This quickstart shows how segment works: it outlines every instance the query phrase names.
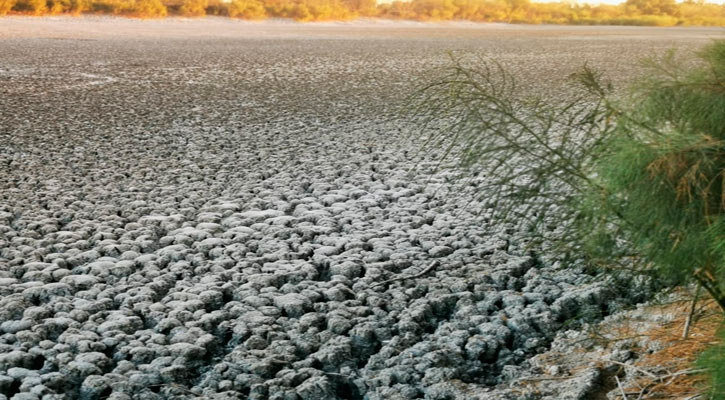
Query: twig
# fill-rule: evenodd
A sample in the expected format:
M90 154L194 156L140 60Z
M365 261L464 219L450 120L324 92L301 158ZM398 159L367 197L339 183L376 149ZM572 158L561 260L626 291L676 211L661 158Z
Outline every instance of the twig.
M623 400L628 400L628 398L624 390L619 379L616 375L614 375L617 385L623 398Z
M699 283L711 296L717 303L724 312L725 310L725 294L719 286L716 279L710 271L704 268L701 268L695 271L694 276Z
M547 381L554 380L566 380L575 378L575 376L548 376L544 377L537 377L521 378L516 381L517 382L521 383L530 382Z
M652 378L652 380L642 387L636 400L641 400L648 389L654 386L659 382L664 382L665 379L670 378L670 381L665 383L665 385L669 385L673 381L675 377L683 375L700 373L706 371L705 369L687 369Z
M344 374L332 372L324 372L323 370L323 374L334 376L344 377L345 378L352 379L352 377L353 376Z
M398 281L409 279L414 279L422 276L434 269L440 264L438 260L434 260L429 266L419 273L414 275L401 276L373 284L371 287L372 288L383 285Z
M641 400L645 394L647 390L651 385L651 381L650 383L642 387L636 400Z
M696 292L689 311L688 315L686 319L684 328L683 330L682 339L687 339L689 335L689 332L695 311L697 302L699 297L701 286L700 284L697 284Z
M626 368L631 368L638 372L642 373L642 374L646 375L654 380L658 380L658 376L651 372L630 364L625 364L627 363L620 362L613 360L600 360L602 359L596 360L595 358L595 361L602 361L612 363L618 365L620 365Z
M656 379L661 380L663 380L669 378L680 376L682 375L697 374L705 372L707 370L706 369L701 369L687 369L661 376Z
M196 396L197 394L181 385L174 383L163 383L159 384L153 384L148 386L151 387L161 387L163 386L175 389L188 394Z

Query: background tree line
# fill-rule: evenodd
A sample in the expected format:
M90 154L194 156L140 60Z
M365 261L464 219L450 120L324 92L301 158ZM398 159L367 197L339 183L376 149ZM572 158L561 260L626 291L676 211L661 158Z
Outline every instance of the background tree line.
M593 24L671 26L682 25L725 26L725 5L689 0L679 4L672 0L630 0L618 5L600 5L576 4L565 2L533 3L528 0L414 0L377 4L375 0L0 0L0 15L10 14L33 15L66 14L105 14L135 17L161 17L169 15L188 16L212 15L246 19L287 18L301 21L346 20L362 17L419 20L462 20L486 22L549 24Z

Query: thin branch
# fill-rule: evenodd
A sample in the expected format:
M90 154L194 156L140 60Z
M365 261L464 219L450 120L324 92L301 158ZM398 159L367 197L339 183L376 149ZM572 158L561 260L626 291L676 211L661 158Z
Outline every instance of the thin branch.
M596 359L593 361L601 361L610 363L622 366L626 368L630 368L636 371L653 379L653 380L657 380L658 376L651 372L631 364L628 364L621 362L609 359L605 360L600 359Z
M628 400L628 398L620 381L618 377L615 375L614 377L616 381L618 387L623 398L623 400Z
M437 267L440 263L437 259L431 263L431 264L418 274L402 276L397 277L387 280L373 284L370 288L376 288L374 287L385 285L393 282L405 280L410 279L415 279L420 277L426 274Z
M698 284L696 290L693 301L692 301L688 315L686 319L684 328L683 330L682 339L687 339L689 335L689 332L695 311L697 302L698 302L701 288L701 285Z

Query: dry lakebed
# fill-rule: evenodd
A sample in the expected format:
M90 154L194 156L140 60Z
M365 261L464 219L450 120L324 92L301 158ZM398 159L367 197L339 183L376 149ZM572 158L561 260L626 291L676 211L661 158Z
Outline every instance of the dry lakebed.
M424 136L405 108L407 96L449 60L447 52L482 55L495 59L517 76L523 89L554 97L569 75L586 61L603 70L620 88L640 70L637 59L673 48L688 52L723 34L722 29L528 26L494 24L369 21L300 24L284 21L248 22L220 18L143 20L103 17L0 17L0 400L199 398L272 400L399 399L593 399L602 374L595 367L566 371L547 369L531 361L565 336L576 336L584 318L600 318L646 298L643 287L606 281L579 265L558 261L557 255L525 248L526 232L492 222L485 200L470 201L476 184L451 190L452 171L437 168L436 152L420 157ZM560 377L529 391L517 381L554 372ZM421 276L389 282L384 281L408 275Z

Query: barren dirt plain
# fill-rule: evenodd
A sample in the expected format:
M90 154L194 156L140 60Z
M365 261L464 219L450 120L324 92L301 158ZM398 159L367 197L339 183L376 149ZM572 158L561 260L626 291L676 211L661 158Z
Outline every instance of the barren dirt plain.
M589 399L597 379L555 380L544 391L525 393L513 383L519 376L540 373L529 361L581 315L605 315L638 298L641 288L612 287L579 267L556 262L556 254L535 254L523 249L525 233L491 222L484 202L470 202L474 186L450 191L451 171L435 169L435 156L419 157L423 137L405 109L406 97L448 59L447 53L484 55L498 61L518 77L523 88L555 99L567 77L585 62L603 70L620 87L641 70L636 60L674 48L687 53L722 35L723 29L677 28L521 26L492 24L367 21L303 24L282 21L248 22L220 18L143 20L102 17L0 18L0 399L152 399L185 398L302 400L351 399ZM387 279L419 273L433 262L438 264L422 277L375 285Z

